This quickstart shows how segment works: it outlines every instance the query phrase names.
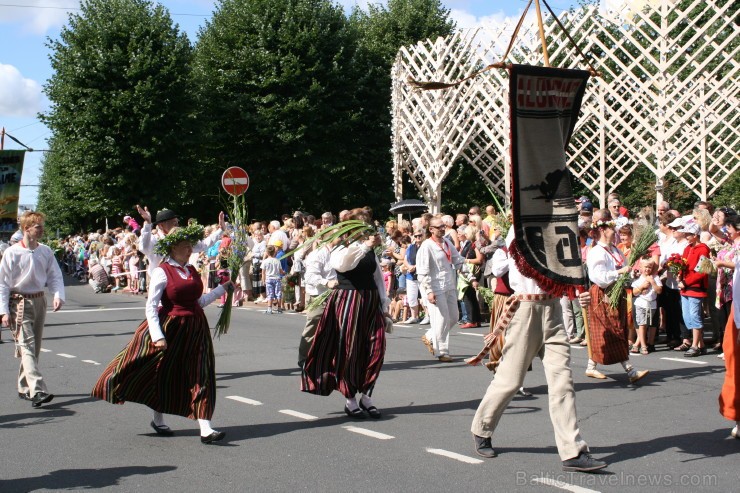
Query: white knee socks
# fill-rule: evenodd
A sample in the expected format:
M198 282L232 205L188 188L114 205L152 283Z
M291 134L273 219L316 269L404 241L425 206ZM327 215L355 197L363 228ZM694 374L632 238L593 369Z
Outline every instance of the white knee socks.
M153 421L155 425L159 427L164 426L165 426L164 417L165 416L161 413L156 411L153 411Z
M210 420L202 419L198 419L198 422L200 426L200 433L202 437L204 437L208 436L214 432L214 431L211 427L211 425Z

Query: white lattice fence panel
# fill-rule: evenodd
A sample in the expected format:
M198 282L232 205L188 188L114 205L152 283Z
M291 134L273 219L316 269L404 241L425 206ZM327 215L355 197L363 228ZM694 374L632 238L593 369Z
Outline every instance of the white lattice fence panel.
M626 4L614 11L601 11L595 7L564 13L560 18L595 67L604 74L603 79L591 79L582 108L582 113L569 148L568 164L573 174L601 200L639 167L646 166L659 182L669 172L676 176L701 199L711 195L733 173L740 169L740 87L737 76L740 69L740 28L736 22L738 3L728 0L643 1L638 11ZM435 43L425 42L401 50L394 66L394 158L396 173L405 170L427 201L439 200L440 185L457 158L476 169L489 186L503 196L508 192L508 79L506 70L495 70L447 91L411 92L404 82L408 74L418 80L454 80L500 58L510 38L512 26L506 25L492 31L465 31ZM553 66L583 68L584 63L553 21L545 27ZM535 23L524 27L507 61L535 64L540 62L541 48ZM443 118L445 104L453 104ZM401 181L397 175L397 196Z

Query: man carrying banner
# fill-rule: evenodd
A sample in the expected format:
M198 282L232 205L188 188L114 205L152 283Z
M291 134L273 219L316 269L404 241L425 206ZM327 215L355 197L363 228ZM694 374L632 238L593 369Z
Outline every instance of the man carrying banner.
M65 298L63 277L53 252L48 246L38 243L44 233L45 216L39 212L27 211L21 216L20 225L24 238L6 250L0 262L0 312L3 327L10 327L16 343L16 356L21 359L18 381L19 398L31 401L34 408L51 401L54 395L47 392L47 388L42 375L38 368L47 305L44 290L45 285L53 295L53 311L61 310Z
M496 374L477 410L471 427L477 455L490 458L495 456L491 438L503 413L523 382L527 369L536 355L542 359L548 384L549 408L563 470L587 472L605 468L607 463L593 458L579 431L575 407L575 395L570 365L570 347L564 327L562 310L559 299L562 295L574 296L581 290L580 303L585 306L591 298L583 287L585 283L578 239L577 214L565 162L565 149L572 133L589 74L581 71L529 66L511 65L509 99L511 119L512 199L513 225L507 236L509 282L514 294L508 298L493 331L494 335L506 332L501 361Z

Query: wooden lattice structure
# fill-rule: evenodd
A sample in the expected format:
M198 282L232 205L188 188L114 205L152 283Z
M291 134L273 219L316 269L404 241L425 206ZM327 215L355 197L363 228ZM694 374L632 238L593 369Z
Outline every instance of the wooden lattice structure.
M572 173L604 204L605 196L640 166L646 166L654 176L659 201L664 179L669 173L679 178L699 198L706 200L733 173L740 169L740 27L736 21L740 3L732 0L657 0L625 3L618 11L605 11L593 6L558 16L603 77L591 79L582 108L582 113L568 151L568 165ZM399 50L392 75L394 181L396 197L400 200L406 174L433 210L438 212L445 179L459 160L477 170L489 187L505 199L508 194L508 79L506 70L491 70L452 89L440 91L415 91L405 82L409 76L417 80L454 81L501 58L511 38L512 26L504 25L494 31L464 30L444 38L423 41ZM554 22L545 22L552 66L586 68ZM507 62L541 64L541 47L535 22L523 26ZM640 9L632 9L629 4L641 4Z

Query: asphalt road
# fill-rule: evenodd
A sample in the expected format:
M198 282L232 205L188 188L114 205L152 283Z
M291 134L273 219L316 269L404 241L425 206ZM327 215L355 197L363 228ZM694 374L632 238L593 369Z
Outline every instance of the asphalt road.
M652 371L639 385L630 385L619 365L601 369L610 379L599 381L585 377L586 350L578 347L572 350L580 429L595 456L611 464L602 474L563 473L555 447L542 364L537 359L525 382L534 397L513 399L492 441L499 456L485 461L475 455L469 430L473 414L492 376L484 367L467 367L461 360L480 350L484 329L452 332L451 351L458 361L444 365L431 358L420 340L422 326L399 326L388 339L386 359L373 399L385 416L381 421L351 421L343 414L343 398L337 393L325 398L300 393L296 349L305 318L298 314L265 315L254 306L234 310L231 332L215 342L218 394L213 426L228 433L220 446L202 446L195 421L169 415L167 422L177 434L170 438L159 437L149 428L150 410L132 402L119 407L89 398L89 392L104 367L127 342L144 315L144 298L115 294L95 295L89 287L72 284L67 291L68 301L62 312L48 314L40 366L55 401L37 410L17 398L15 382L17 367L12 344L0 345L0 389L6 397L0 400L0 492L60 490L153 491L387 491L392 492L443 491L621 492L626 491L738 491L740 442L729 437L730 424L718 414L717 399L724 375L723 363L713 355L688 360L668 350L632 358L635 366ZM214 305L206 310L212 325L219 314Z

